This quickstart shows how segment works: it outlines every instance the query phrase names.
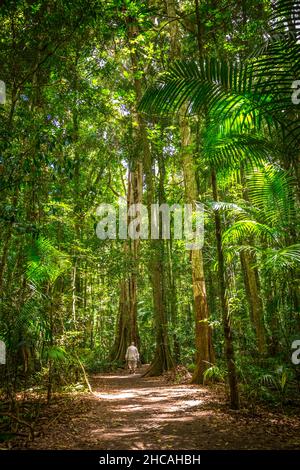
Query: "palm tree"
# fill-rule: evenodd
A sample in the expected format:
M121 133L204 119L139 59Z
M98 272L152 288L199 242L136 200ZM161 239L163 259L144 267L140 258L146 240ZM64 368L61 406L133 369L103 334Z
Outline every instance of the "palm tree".
M176 61L171 67L144 95L140 105L140 111L163 114L184 109L186 114L202 114L207 124L207 132L203 139L204 154L211 168L212 186L215 203L219 205L216 169L223 165L243 168L258 162L270 163L275 152L268 138L274 138L274 132L281 148L282 163L285 170L292 170L299 186L298 164L298 153L295 144L300 142L300 126L298 122L298 111L291 98L292 83L300 76L299 45L300 1L290 1L285 0L276 2L275 12L270 20L273 27L261 48L244 63L228 63L209 58L201 58L199 62ZM218 210L215 210L215 219L222 312L231 397L231 405L237 409L239 403L232 336L226 293L226 275L225 271L221 221ZM274 228L252 218L237 221L224 235L223 240L242 232L252 240L258 233L272 240ZM287 247L280 247L277 251L278 264L287 267L298 261L298 244ZM260 349L264 350L263 322L260 314L254 318ZM257 204L264 204L267 193L258 193L257 186L251 186L257 190L251 193ZM280 181L280 176L274 173L273 182ZM284 204L285 192L278 199ZM252 266L248 271L248 275L254 271ZM282 186L277 186L279 193ZM272 213L275 218L279 213ZM272 243L264 248L269 249Z

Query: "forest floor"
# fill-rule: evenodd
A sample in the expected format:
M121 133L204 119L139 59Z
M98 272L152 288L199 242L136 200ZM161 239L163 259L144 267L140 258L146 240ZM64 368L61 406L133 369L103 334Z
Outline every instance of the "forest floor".
M260 407L250 411L245 408L237 412L230 410L220 386L202 387L186 384L175 385L168 383L165 377L153 378L142 378L140 373L129 375L127 371L118 371L117 373L95 374L90 377L93 393L71 394L67 397L56 396L51 405L46 408L34 426L36 437L32 442L27 442L26 449L67 449L122 450L179 449L184 450L201 449L300 449L300 417L293 412L282 412L277 408L272 410ZM13 448L25 448L21 440L14 444Z

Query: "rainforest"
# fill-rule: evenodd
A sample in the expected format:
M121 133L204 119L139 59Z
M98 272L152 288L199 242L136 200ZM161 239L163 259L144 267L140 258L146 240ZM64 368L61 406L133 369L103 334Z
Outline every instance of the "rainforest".
M300 100L300 0L37 0L0 1L0 448L6 456L17 450L126 450L130 451L223 450L299 450L300 332L300 213Z

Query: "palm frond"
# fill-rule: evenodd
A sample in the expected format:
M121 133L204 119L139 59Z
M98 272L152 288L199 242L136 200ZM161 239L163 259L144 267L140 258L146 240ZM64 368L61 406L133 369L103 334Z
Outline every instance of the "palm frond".
M230 117L232 126L237 122L242 130L249 126L249 122L253 123L257 129L274 127L285 132L285 140L289 137L291 143L300 139L300 125L295 105L292 101L292 82L299 79L300 73L299 15L300 5L299 0L293 2L284 0L276 2L274 16L270 19L274 27L259 54L242 64L238 62L230 63L209 58L205 58L198 63L194 61L178 61L173 64L168 72L161 77L155 84L147 90L140 104L140 109L146 113L163 114L177 112L184 107L185 112L189 114L204 112L216 116Z
M294 35L299 38L300 32L300 0L278 0L276 3L275 10L270 19L273 25L273 29L272 34L274 36L282 34L287 34Z
M240 67L236 64L232 64L212 59L207 59L198 64L196 61L176 61L171 67L169 71L152 87L147 90L140 104L140 110L153 113L168 113L177 111L184 105L189 114L193 113L197 114L207 108L212 109L216 104L221 112L228 111L239 104L247 104L247 93L250 97L253 91L252 84L252 65L248 64L244 67Z
M265 225L253 220L242 220L236 222L224 232L223 237L223 243L227 243L230 244L235 243L237 244L244 240L254 237L266 241L272 242L277 241L277 232L269 226Z
M213 211L226 212L231 212L235 214L247 214L246 210L236 204L227 202L219 201L212 201L205 204Z
M256 207L264 214L264 218L269 224L276 225L279 219L287 224L295 214L293 197L291 190L294 180L287 172L271 164L266 164L249 171L247 175L247 185L250 201Z
M217 136L215 135L210 138L204 139L204 145L203 152L205 160L212 166L215 168L220 168L228 166L240 168L241 164L261 164L262 162L270 160L272 149L271 144L266 139L254 134L241 134L234 132L229 132L228 134Z
M300 244L296 244L280 249L268 249L265 253L264 260L262 264L263 268L267 271L273 270L274 271L289 271L298 267L299 269L300 261Z

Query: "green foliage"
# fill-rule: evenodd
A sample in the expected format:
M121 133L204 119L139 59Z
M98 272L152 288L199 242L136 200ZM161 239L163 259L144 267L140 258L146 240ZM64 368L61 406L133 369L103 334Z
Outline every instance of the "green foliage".
M241 380L242 389L246 399L247 397L253 405L258 400L265 400L272 403L283 406L287 400L289 396L293 395L295 386L295 376L292 367L285 364L281 365L277 361L277 359L269 359L261 363L254 364L248 359L238 359L238 368Z
M120 361L110 361L106 358L103 358L103 354L99 347L92 352L88 352L82 355L82 358L84 365L89 373L110 372L115 371L119 369L124 367L124 363Z
M276 232L266 225L260 223L253 220L241 220L234 223L223 235L223 241L226 243L237 243L242 240L248 237L256 237L269 241L274 242L276 239Z
M290 272L295 269L299 268L300 258L300 244L296 244L278 250L272 249L266 250L265 255L265 259L263 262L263 268L269 271L272 269L276 270L278 274L285 271Z
M248 173L247 178L247 185L250 199L252 203L257 209L263 213L267 222L272 225L276 225L280 218L282 225L288 224L295 216L294 196L291 190L295 182L293 177L292 177L285 171L275 165L269 164L265 164Z
M120 283L135 278L137 286L137 318L143 362L151 363L156 349L156 322L150 266L154 256L148 241L141 241L137 250L139 263L133 263L129 245L122 240L99 240L95 235L97 207L103 202L118 205L119 198L128 199L128 172L146 157L139 127L145 126L150 152L150 163L155 201L182 204L187 198L182 156L186 152L192 159L188 170L194 173L197 198L205 207L204 275L216 361L205 373L205 380L225 382L224 352L215 217L220 217L225 265L226 294L238 370L244 396L283 404L289 395L296 392L286 352L299 329L299 139L299 110L292 101L292 81L300 79L299 44L299 0L268 2L246 1L223 0L211 7L210 2L199 2L202 30L199 61L194 3L189 1L177 2L178 21L169 21L164 2L157 2L154 9L143 2L74 2L6 2L0 12L2 31L0 50L1 76L7 86L7 103L0 107L0 290L0 337L6 342L8 354L7 374L0 388L13 400L21 389L32 387L37 392L84 389L78 357L89 373L113 371L125 365L121 362L110 362L109 358L119 326ZM168 334L174 356L194 373L195 367L195 332L193 283L190 258L181 239L162 242L160 249L161 289L167 320L163 327ZM262 305L262 322L266 336L266 364L258 356L250 295L247 289L247 272L241 262L242 255L248 255L257 280L257 295ZM184 60L173 61L172 57L181 55L171 50L171 34L174 25ZM188 117L189 145L184 145L181 125L183 117ZM211 184L212 171L216 174L219 200L214 200ZM143 202L148 201L148 180L143 178ZM150 85L137 110L137 95L142 94L146 83Z
M205 371L204 375L205 381L210 382L224 382L227 373L225 369L216 365L215 365L210 367Z
M29 281L36 285L40 285L48 281L52 284L67 270L70 269L71 263L70 265L69 257L55 248L50 241L44 238L39 238L32 247L30 251L27 267L27 277Z
M289 2L275 2L279 13L274 12L276 29L270 32L270 40L266 41L265 45L256 51L256 55L247 61L241 62L232 62L206 57L197 62L193 61L176 61L153 87L149 88L145 94L140 106L143 111L150 113L159 113L163 114L177 111L183 108L190 114L204 113L218 120L231 119L231 128L237 128L243 131L250 127L259 129L266 128L271 130L272 126L279 132L284 129L285 139L291 138L291 142L299 141L299 134L300 128L295 117L295 107L291 98L291 87L293 82L300 74L299 63L297 59L299 52L298 32L296 26L299 21L300 4L298 0L293 4ZM287 31L283 18L293 18L294 31Z
M65 361L67 358L67 354L64 348L57 346L49 346L45 348L44 349L42 355L46 360L52 360L56 362Z

